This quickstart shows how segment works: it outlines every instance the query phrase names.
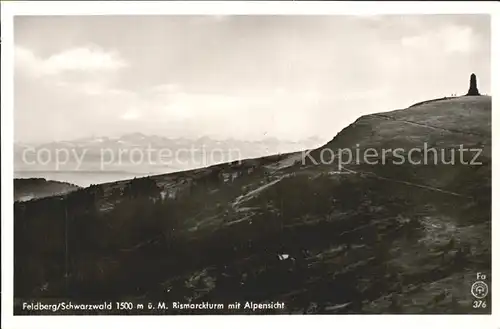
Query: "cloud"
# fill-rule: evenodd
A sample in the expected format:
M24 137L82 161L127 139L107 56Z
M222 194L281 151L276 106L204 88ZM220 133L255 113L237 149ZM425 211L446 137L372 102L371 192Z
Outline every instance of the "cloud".
M258 106L262 100L248 95L234 95L219 93L188 92L184 90L178 84L162 84L137 92L130 96L128 101L130 105L125 108L123 108L119 118L123 120L137 120L146 121L153 117L155 121L161 120L172 121L193 119L198 120L228 117L252 107Z
M15 66L16 70L33 75L37 76L41 74L43 70L41 67L43 61L39 58L30 50L26 48L19 46L15 46L14 54L15 58Z
M94 134L111 135L136 131L186 137L211 134L223 137L260 138L263 133L280 138L298 138L315 134L330 137L361 115L398 108L426 99L445 96L463 89L471 72L478 74L481 91L487 93L490 87L489 20L476 16L465 16L459 19L451 16L427 15L344 17L205 16L135 17L133 25L130 17L55 18L23 18L24 22L16 26L16 67L15 71L16 135L30 139L71 138ZM32 130L31 122L44 120L47 124Z
M108 109L117 109L115 127L122 124L138 127L147 127L160 134L200 134L200 133L218 136L229 135L238 138L260 138L266 132L279 135L283 138L298 139L309 136L311 129L325 123L323 113L329 113L337 106L344 107L350 103L361 105L368 101L381 100L389 94L390 90L384 86L370 90L354 90L333 94L326 94L313 88L293 89L282 86L269 90L258 90L229 93L209 92L195 92L184 89L182 85L175 83L167 83L154 86L119 99L110 97L106 102ZM327 123L335 127L331 129L342 128L346 120L336 118L335 122ZM358 116L358 112L352 112L346 121Z
M51 55L45 58L39 56L29 48L17 45L15 48L15 74L18 79L35 79L38 83L53 87L53 91L94 97L106 95L121 95L128 92L114 87L118 70L130 65L117 52L109 52L97 47L81 47L73 48L57 53Z
M405 47L413 49L419 49L425 51L432 51L438 53L442 51L449 53L468 53L474 50L475 44L475 36L471 27L467 26L452 25L444 27L437 31L430 31L423 34L405 37L401 39L401 43Z
M119 117L121 118L119 119L126 120L135 120L141 117L142 116L140 112L132 109L132 110L127 111Z
M103 95L100 103L108 115L115 114L114 128L123 127L147 127L160 134L200 134L201 130L205 134L224 137L228 134L234 137L247 138L258 138L265 132L279 131L282 135L289 138L300 137L300 130L306 130L316 121L321 119L315 116L311 116L309 111L317 111L320 102L324 101L327 96L311 89L293 90L278 86L275 90L259 90L230 93L190 91L175 83L167 83L149 87L140 91L125 93L123 97L113 97L109 95ZM302 133L307 135L307 130Z
M41 58L29 49L21 46L15 46L15 64L18 69L34 76L56 75L64 73L73 72L91 73L93 72L114 71L128 66L128 63L115 52L108 52L96 47L81 47L69 49L59 53L54 54L46 58Z
M101 71L116 70L127 66L127 64L117 53L111 52L106 52L98 48L75 48L50 56L44 63L46 71L55 74L66 71Z

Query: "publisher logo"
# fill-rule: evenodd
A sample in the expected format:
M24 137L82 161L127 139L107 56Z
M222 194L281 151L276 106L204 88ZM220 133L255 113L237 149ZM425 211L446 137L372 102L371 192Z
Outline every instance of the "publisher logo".
M488 294L488 287L486 283L482 281L477 281L472 285L471 290L471 292L474 297L478 299L480 299L485 298Z

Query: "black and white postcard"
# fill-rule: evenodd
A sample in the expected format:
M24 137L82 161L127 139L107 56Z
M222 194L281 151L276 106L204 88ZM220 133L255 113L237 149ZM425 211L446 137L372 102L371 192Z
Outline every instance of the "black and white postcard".
M207 314L245 322L257 318L311 321L318 315L331 315L330 326L342 315L342 327L358 315L476 315L476 319L451 318L454 325L477 322L492 326L492 252L493 234L492 185L493 3L416 4L413 12L403 3L387 3L387 12L377 3L354 4L279 2L230 3L130 2L67 3L63 4L2 3L2 71L2 251L7 248L2 267L2 307L8 309L5 329L65 320L64 328L84 326L88 318L137 323L137 315L166 327L175 315L188 315L202 326ZM413 320L400 319L400 326L413 326Z

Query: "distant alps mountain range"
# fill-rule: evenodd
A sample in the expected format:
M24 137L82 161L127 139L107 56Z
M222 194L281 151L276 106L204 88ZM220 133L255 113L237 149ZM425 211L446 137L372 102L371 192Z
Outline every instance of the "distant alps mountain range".
M206 149L221 148L239 148L244 149L251 148L258 152L264 150L268 150L271 154L286 152L291 149L299 150L317 147L324 141L318 137L314 136L300 141L291 141L270 137L261 140L253 141L230 139L224 139L220 140L205 136L196 139L180 138L171 138L155 135L148 135L141 133L131 133L116 137L107 137L103 136L97 137L88 137L65 141L57 141L46 143L15 143L15 150L18 151L27 148L45 149L68 148L87 148L91 150L95 148L109 148L140 147L168 148L173 150L177 148L205 147Z
M219 140L205 136L193 139L183 138L171 138L155 135L148 135L140 133L131 133L116 137L92 137L76 139L67 141L57 141L46 143L14 143L14 166L16 178L26 178L41 177L52 180L66 181L85 186L90 181L94 181L95 177L91 179L86 178L84 182L74 176L76 174L88 177L98 174L102 176L96 182L116 180L145 175L166 173L205 167L219 163L229 162L244 159L256 158L276 154L293 152L316 148L322 145L324 141L317 137L313 137L298 141L288 141L270 137L256 141L250 141L231 139ZM104 178L103 174L114 176ZM68 173L72 176L67 177Z

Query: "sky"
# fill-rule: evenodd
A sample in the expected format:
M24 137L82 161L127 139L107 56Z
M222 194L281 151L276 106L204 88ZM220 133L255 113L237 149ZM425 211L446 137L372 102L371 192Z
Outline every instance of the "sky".
M128 133L138 132L176 138L198 138L204 136L220 139L258 140L271 137L296 141L316 136L327 141L362 115L404 108L422 100L467 93L470 73L476 73L481 94L490 94L490 17L486 15L405 15L401 16L16 16L14 23L15 54L14 89L14 133L16 142L41 142L73 139L91 136L117 136Z

